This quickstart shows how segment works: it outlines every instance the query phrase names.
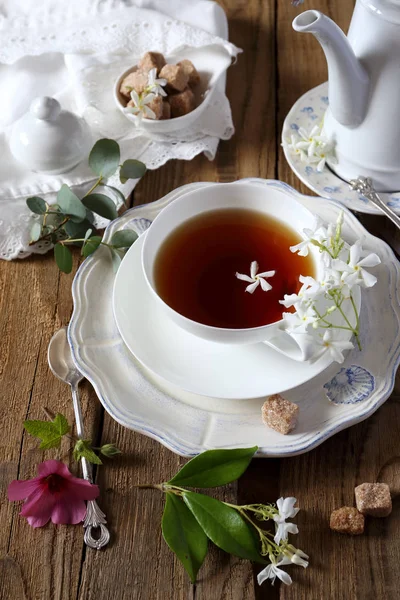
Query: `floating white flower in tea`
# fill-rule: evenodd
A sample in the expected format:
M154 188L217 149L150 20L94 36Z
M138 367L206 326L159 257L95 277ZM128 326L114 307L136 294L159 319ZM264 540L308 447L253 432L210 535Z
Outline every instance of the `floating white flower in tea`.
M259 267L258 263L256 261L252 261L250 268L250 276L244 274L236 273L236 277L251 284L245 288L245 292L254 293L255 289L260 285L263 291L268 291L272 289L272 285L265 279L275 276L276 270L259 273L257 274Z

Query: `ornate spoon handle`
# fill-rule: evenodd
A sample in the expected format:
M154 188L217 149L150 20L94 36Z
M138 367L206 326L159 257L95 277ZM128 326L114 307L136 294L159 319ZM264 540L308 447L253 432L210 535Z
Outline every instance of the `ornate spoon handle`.
M106 517L99 507L95 500L91 500L87 502L87 509L83 525L85 529L84 540L87 546L96 549L100 549L108 544L110 537L110 533L106 526ZM81 410L78 388L78 384L72 384L71 386L76 425L78 437L83 439L84 435L83 420ZM93 484L92 475L92 468L90 463L85 458L81 458L83 478ZM100 534L98 538L93 537L93 531L100 528Z
M400 230L400 217L389 207L385 204L373 187L371 178L359 177L356 179L350 181L349 185L351 189L359 192L369 200L383 212Z

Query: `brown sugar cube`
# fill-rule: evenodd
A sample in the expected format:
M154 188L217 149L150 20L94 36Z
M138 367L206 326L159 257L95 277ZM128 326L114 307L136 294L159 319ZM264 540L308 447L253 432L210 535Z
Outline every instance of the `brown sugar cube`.
M131 73L124 78L121 84L120 89L120 93L125 97L130 99L130 94L133 89L139 94L141 94L147 86L148 82L148 74L138 70Z
M361 535L364 531L364 524L365 518L355 507L342 507L333 511L330 518L330 528L334 531L341 533L353 535Z
M166 120L171 118L171 109L170 105L168 101L164 99L163 102L163 109L161 118L162 120Z
M161 96L155 96L152 100L152 101L145 105L148 107L155 113L156 117L156 118L152 120L159 120L162 118L163 110L163 102ZM130 100L127 106L135 106L133 100ZM151 117L147 117L145 113L143 118L150 118L151 120Z
M185 59L181 61L177 63L177 64L181 66L188 77L189 78L188 83L189 86L193 87L199 83L200 81L200 75L191 61L187 59Z
M177 65L167 64L160 70L159 77L165 79L167 82L167 87L169 90L181 92L185 89L188 84L189 77L181 66Z
M159 120L162 118L163 112L163 100L161 96L155 96L153 100L148 104L147 105L155 114L156 115L156 119Z
M157 69L157 75L162 68L163 68L166 63L164 56L160 53L156 52L146 52L141 59L138 64L139 69L147 73L152 69L155 68Z
M392 512L392 501L389 486L384 483L363 483L355 488L355 495L357 510L364 515L368 515L376 517L386 517Z
M297 405L287 400L278 394L276 394L269 397L264 403L262 407L262 419L264 424L277 431L285 435L294 429L296 425L299 408Z
M180 93L169 96L169 102L171 109L171 117L173 118L182 116L191 112L195 107L195 100L194 95L190 88L188 88Z

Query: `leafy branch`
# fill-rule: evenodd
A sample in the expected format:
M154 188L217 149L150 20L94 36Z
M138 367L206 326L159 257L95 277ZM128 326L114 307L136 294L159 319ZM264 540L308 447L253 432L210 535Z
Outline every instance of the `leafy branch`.
M36 196L26 199L27 208L38 217L33 223L30 234L31 238L30 244L45 241L54 244L54 256L59 269L67 274L72 271L73 259L69 245L81 247L81 255L86 258L101 245L109 247L114 265L118 266L125 249L131 246L138 236L133 230L127 230L116 232L109 243L105 243L93 226L95 215L111 220L115 219L118 215L114 200L108 195L117 196L125 205L125 197L119 189L104 182L119 170L119 177L122 184L129 179L138 179L144 175L146 167L142 162L129 158L120 166L120 148L116 141L109 139L101 139L94 144L89 156L89 166L98 179L81 199L76 196L69 186L63 184L57 194L56 204L49 205L43 198ZM96 191L99 187L102 192Z
M78 461L84 458L94 464L102 464L99 454L110 458L122 452L113 444L106 444L100 447L96 447L92 446L91 440L84 440L71 435L71 428L65 416L59 413L55 415L51 413L48 409L44 410L49 419L48 421L36 420L28 420L24 421L24 427L27 432L41 441L39 448L44 450L60 447L62 438L66 436L74 441L73 456L74 460Z
M287 542L287 535L279 538L271 532L262 528L260 522L278 519L284 524L284 519L275 505L252 504L240 506L221 501L201 493L195 492L187 488L207 488L220 486L237 480L245 471L258 448L256 447L228 450L212 450L204 452L191 460L169 481L159 484L149 484L136 486L140 488L153 488L165 493L166 499L162 522L162 533L167 544L182 563L192 582L196 581L197 574L206 556L209 540L224 551L244 559L267 565L266 556L272 565L277 565L283 555L290 561L300 563L298 557L306 555ZM302 566L307 566L304 560Z

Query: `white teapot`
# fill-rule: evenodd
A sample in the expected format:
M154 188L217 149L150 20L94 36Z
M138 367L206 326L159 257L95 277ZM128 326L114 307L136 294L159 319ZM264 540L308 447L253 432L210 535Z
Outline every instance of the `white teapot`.
M400 191L400 0L357 0L347 38L333 21L318 11L309 10L300 14L293 22L293 27L296 31L312 33L320 43L327 59L329 76L329 107L324 118L324 132L335 144L337 163L328 166L342 178L348 181L359 176L371 177L377 191Z

